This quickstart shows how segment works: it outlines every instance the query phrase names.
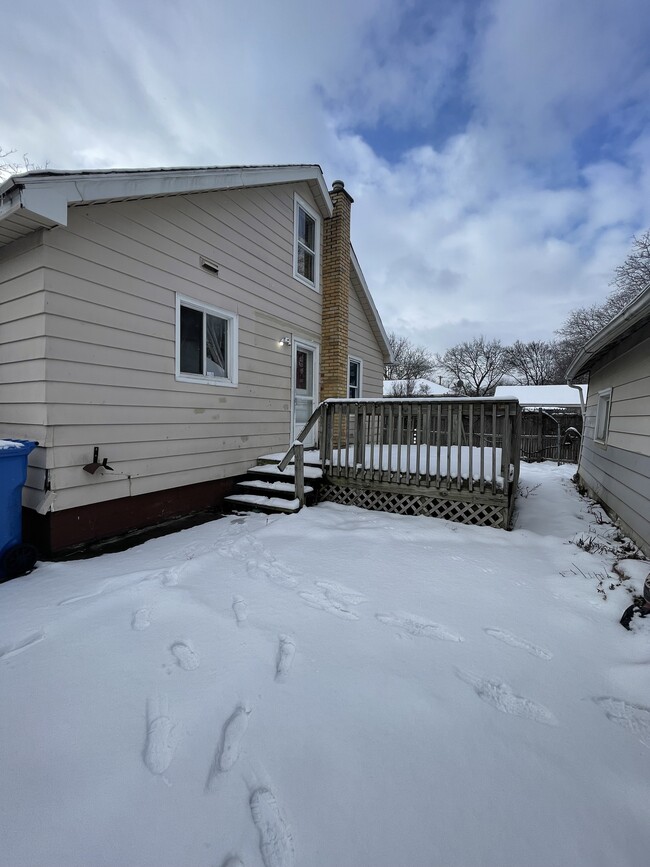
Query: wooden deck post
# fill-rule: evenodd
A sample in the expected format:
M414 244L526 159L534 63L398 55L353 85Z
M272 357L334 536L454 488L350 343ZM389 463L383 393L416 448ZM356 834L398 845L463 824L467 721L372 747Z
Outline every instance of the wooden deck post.
M298 499L300 508L305 505L304 474L304 446L302 442L296 441L294 444L294 468L295 478L294 482L296 499Z

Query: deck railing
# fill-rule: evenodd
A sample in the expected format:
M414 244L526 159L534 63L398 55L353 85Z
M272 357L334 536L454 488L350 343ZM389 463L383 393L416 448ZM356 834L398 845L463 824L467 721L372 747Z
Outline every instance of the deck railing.
M518 480L521 427L521 413L517 400L496 400L492 398L411 398L406 400L394 399L327 400L320 406L320 455L324 475L336 479L354 479L369 483L382 482L403 486L490 492L507 491L510 483Z
M423 398L419 399L329 399L320 404L278 465L282 471L293 461L297 499L304 505L304 441L311 430L319 424L319 456L324 478L334 484L344 485L349 480L366 488L408 492L418 488L434 490L439 497L463 498L483 502L490 497L505 501L502 526L508 526L512 513L519 474L521 435L521 410L516 400L496 400L492 398Z

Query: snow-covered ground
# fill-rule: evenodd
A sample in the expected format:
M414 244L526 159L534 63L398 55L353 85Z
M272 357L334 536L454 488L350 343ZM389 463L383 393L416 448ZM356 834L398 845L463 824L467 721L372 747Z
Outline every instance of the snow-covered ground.
M36 573L0 586L0 863L9 867L79 865L302 867L537 867L642 867L650 850L650 623L636 619L628 633L617 622L650 565L628 559L621 569L631 577L623 583L613 571L615 532L568 481L573 469L524 465L517 528L509 532L325 504L290 516L233 516L94 560L40 565Z

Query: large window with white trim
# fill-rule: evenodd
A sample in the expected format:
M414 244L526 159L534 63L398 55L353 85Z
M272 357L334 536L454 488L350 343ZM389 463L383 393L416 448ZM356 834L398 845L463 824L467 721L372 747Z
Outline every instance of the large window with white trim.
M235 314L177 295L176 312L176 378L181 381L200 382L216 385L233 386L237 384L237 340L238 318Z
M599 392L596 412L596 416L594 436L595 441L606 445L608 435L611 404L611 388L603 391Z
M320 264L320 245L321 223L320 217L306 202L296 195L294 201L294 276L318 291L319 286Z

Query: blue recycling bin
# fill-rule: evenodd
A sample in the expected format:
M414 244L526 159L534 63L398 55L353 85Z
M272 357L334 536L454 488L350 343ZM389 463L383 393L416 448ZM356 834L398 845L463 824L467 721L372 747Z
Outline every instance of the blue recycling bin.
M22 489L26 480L28 456L39 443L32 441L9 439L0 439L0 581L28 573L34 568L38 555L37 549L33 546L22 543Z

